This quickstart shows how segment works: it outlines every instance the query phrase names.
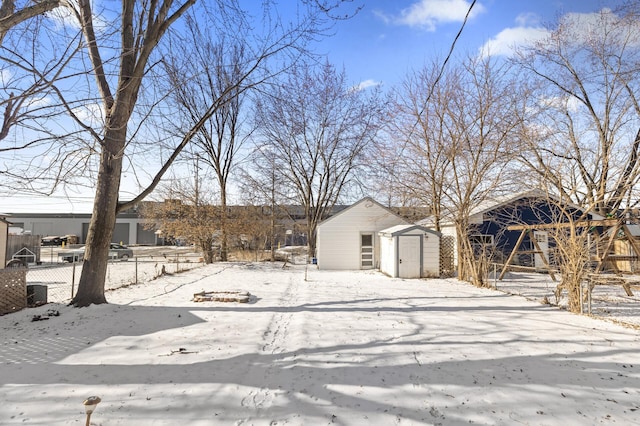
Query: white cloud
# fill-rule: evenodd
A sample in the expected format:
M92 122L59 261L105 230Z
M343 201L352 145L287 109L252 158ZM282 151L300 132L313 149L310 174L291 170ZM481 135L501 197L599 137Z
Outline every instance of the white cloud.
M58 7L53 10L47 14L47 17L55 23L58 28L72 28L76 30L80 30L81 28L80 24L77 19L74 13L67 7Z
M622 20L608 8L603 8L601 11L593 13L570 13L563 16L560 21L562 26L565 30L564 38L577 43L587 43L594 39L607 39L608 44L617 43L621 46L628 45L638 46L640 43L640 24L637 20L627 19Z
M53 105L53 101L50 97L46 96L41 96L39 97L31 97L26 100L23 107L31 111Z
M57 7L47 14L47 17L52 20L58 28L68 28L79 31L81 30L81 26L76 15L72 9L74 6L72 1L66 5ZM104 8L101 1L94 0L92 1L93 19L93 24L95 32L103 32L108 26L108 17L115 19L113 12ZM95 12L99 10L99 14Z
M612 24L618 21L618 17L608 8L603 8L600 12L590 13L567 13L560 18L560 22L562 26L565 26L577 31L585 36L591 31L597 28L601 28L603 23Z
M567 111L574 112L578 111L582 104L579 100L572 96L559 96L557 97L549 97L540 99L538 102L542 107L550 107L558 109Z
M382 85L382 82L373 80L372 79L368 79L359 83L358 85L354 86L354 91L359 91L364 90L370 87L374 87Z
M6 69L2 69L4 70L0 70L0 83L3 87L7 87L13 75L13 73Z
M377 13L385 22L414 27L422 28L428 31L434 31L438 25L454 22L462 22L464 19L470 7L471 3L466 0L419 0L419 1L402 10L398 16L386 16L379 12ZM485 11L483 4L476 3L470 15L471 18Z
M589 42L591 40L607 37L610 43L615 41L621 44L640 44L640 23L632 20L620 21L617 15L606 7L597 12L589 13L567 13L559 19L560 34L567 41L580 44ZM529 46L550 36L552 32L539 24L539 16L529 13L519 15L516 19L516 26L504 29L480 48L480 54L485 55L500 55L509 56L513 54L516 48Z
M104 115L103 110L101 105L97 103L93 103L85 105L73 109L74 114L82 121L86 124L95 127L104 125Z
M551 34L548 30L542 27L530 27L518 26L520 27L507 28L503 30L490 40L483 45L480 49L480 53L486 56L497 55L511 56L516 48L523 46L530 45L546 38Z
M531 12L519 14L516 18L516 23L521 27L540 26L540 16L536 14Z

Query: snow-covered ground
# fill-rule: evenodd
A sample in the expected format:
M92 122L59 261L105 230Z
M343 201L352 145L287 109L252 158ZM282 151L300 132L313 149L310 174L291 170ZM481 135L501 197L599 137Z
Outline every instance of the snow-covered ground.
M202 266L202 255L190 247L160 246L141 246L132 248L134 252L134 258L127 261L113 259L108 262L105 287L109 290L145 281L150 281L165 273L174 273ZM30 264L26 275L27 285L43 285L47 287L47 302L64 303L69 302L77 289L83 266L83 262L69 263L63 262L59 256L60 252L65 252L65 249L58 247L45 247L41 254L42 264L38 265Z
M633 296L628 296L621 285L598 285L593 288L590 299L585 292L583 310L585 314L591 313L593 317L620 323L640 329L640 286L631 286ZM556 299L555 292L558 282L553 280L548 274L513 272L507 273L502 280L498 280L493 277L499 276L499 270L497 274L492 274L489 283L498 290L510 294L519 295L540 303L548 303L565 309L568 301L566 292L562 294L560 300ZM640 282L640 277L627 276L627 278ZM587 291L586 283L583 291ZM557 280L561 278L556 275Z
M452 279L412 280L393 279L372 271L322 271L306 266L259 263L219 263L108 292L110 304L78 309L51 304L0 317L0 425L85 425L82 401L93 394L103 398L91 419L92 425L389 425L393 424L498 425L640 424L640 335L636 329L568 312L521 297L487 289L479 289ZM245 290L253 294L249 303L191 301L195 292ZM497 285L505 290L509 282L531 280L526 276L514 275ZM44 321L31 321L37 315Z

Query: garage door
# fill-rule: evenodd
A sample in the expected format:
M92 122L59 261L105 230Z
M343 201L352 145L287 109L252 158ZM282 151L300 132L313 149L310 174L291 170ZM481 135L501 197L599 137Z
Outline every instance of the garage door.
M116 223L115 226L113 236L111 242L120 243L127 245L130 244L129 237L129 231L130 223ZM88 231L89 223L83 223L83 243L85 243Z
M113 235L112 242L126 244L124 245L130 244L129 237L129 231L130 223L116 223L115 226Z

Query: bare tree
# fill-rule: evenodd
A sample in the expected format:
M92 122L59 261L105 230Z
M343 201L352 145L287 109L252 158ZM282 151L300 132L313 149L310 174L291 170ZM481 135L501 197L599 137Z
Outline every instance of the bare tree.
M157 196L163 199L156 202L150 201L141 203L141 213L145 220L146 226L150 229L160 230L165 239L184 239L188 242L196 245L202 252L205 263L212 263L215 257L214 248L215 237L220 228L221 216L220 207L214 202L214 194L204 191L200 187L201 178L198 174L198 166L196 163L194 171L196 175L195 185L190 179L175 180L158 192Z
M248 203L240 206L236 206L232 209L232 213L228 219L230 223L229 229L233 234L237 243L237 250L233 253L235 258L241 260L253 260L258 261L263 259L264 251L270 237L270 215L264 210L263 205Z
M96 148L83 138L73 125L68 126L66 137L62 141L58 132L60 126L67 125L68 108L78 115L78 105L60 96L60 85L64 85L66 81L76 78L78 72L73 63L80 59L83 51L82 38L77 28L64 25L59 21L71 10L70 5L50 12L51 20L40 15L32 16L21 11L28 9L32 12L38 9L27 6L14 13L22 17L13 24L12 30L5 34L0 45L0 109L3 113L0 128L0 175L5 193L17 192L27 188L31 191L50 194L53 187L79 182L73 176L87 175L87 150ZM3 2L3 8L10 10L14 7L13 2ZM34 152L32 156L21 156L24 151ZM66 168L59 167L64 163Z
M462 77L460 68L454 68L442 76L438 59L419 71L409 73L395 93L392 105L392 142L398 149L396 171L388 171L389 177L397 182L396 186L402 187L413 198L419 200L423 205L430 206L434 229L440 232L440 225L443 218L444 198L453 159L449 130L453 125L452 121L453 117L449 108L450 103L460 88L458 84ZM378 165L384 168L384 164L394 164L386 161Z
M284 226L283 222L289 217L285 207L288 201L285 180L280 172L275 151L269 147L269 143L256 145L250 154L247 161L248 166L241 168L240 190L243 195L242 200L245 204L256 207L261 206L265 208L269 219L267 245L270 249L270 260L274 261L276 257L276 250L279 236L283 235Z
M450 144L448 154L450 160L444 192L445 207L456 228L458 256L458 276L479 286L485 286L484 262L475 258L473 242L469 237L473 232L473 225L470 221L471 213L485 202L497 196L512 183L505 178L513 155L511 144L519 118L514 112L518 106L517 87L512 79L508 65L486 57L476 57L465 60L460 71L456 74L459 84L446 106L447 123L446 138Z
M561 280L557 287L555 294L558 303L562 290L566 291L568 295L568 307L571 312L579 313L583 302L580 297L582 284L587 278L588 274L593 272L593 255L602 237L589 231L591 227L579 226L580 221L584 222L587 217L585 214L577 216L568 208L566 200L560 200L553 203L557 208L558 215L555 219L557 226L550 228L548 238L554 242L554 262L560 270Z
M15 0L2 0L0 8L0 45L1 45L5 35L12 28L24 22L51 11L60 6L67 5L70 3L63 0L41 0L33 3L27 2L24 5L16 7Z
M158 76L158 66L164 54L173 55L170 39L165 38L175 22L186 14L196 2L192 0L164 0L148 2L122 0L120 10L98 10L90 0L65 1L67 15L60 16L58 24L50 26L52 32L47 35L54 45L58 40L61 46L71 46L70 40L80 40L82 48L73 64L74 73L51 87L58 100L55 106L63 110L68 117L67 122L46 128L43 122L36 131L57 136L48 138L52 152L69 152L71 139L78 149L77 162L85 162L89 185L95 189L94 207L86 241L85 261L77 293L71 303L76 306L86 306L93 303L105 303L104 285L109 249L117 212L130 207L140 201L156 187L171 164L213 113L227 100L227 93L221 98L212 99L209 107L193 125L175 137L163 136L170 145L169 153L161 160L156 173L152 174L137 196L127 202L120 202L119 195L124 166L135 169L137 165L135 158L144 148L137 144L146 138L144 125L152 128L151 120L162 120L161 108L170 90ZM337 1L330 5L310 0L304 2L296 21L289 25L278 20L270 2L264 2L262 38L245 41L251 46L253 66L247 67L247 73L253 72L275 55L291 52L299 55L305 44L325 28L327 14L343 2ZM207 17L220 34L236 34L238 22L250 18L234 0L218 0L212 3L203 3L196 13L203 19ZM32 22L27 19L11 22L11 31ZM36 171L26 167L30 174L49 173L55 166ZM28 51L33 45L17 43L14 47ZM32 70L27 66L23 72L47 75L41 70ZM240 87L249 76L245 74L236 84ZM60 171L74 165L59 164ZM74 158L61 153L59 159ZM101 7L111 7L114 3L107 3ZM66 59L72 53L64 50Z
M412 187L417 197L431 204L435 225L438 229L442 220L455 225L458 261L458 277L480 286L484 285L486 258L491 253L478 253L470 236L474 232L470 217L479 206L501 194L509 185L507 174L512 156L512 139L520 115L514 114L517 104L517 96L508 65L489 58L469 56L458 65L441 72L435 64L407 78L402 89L397 94L394 106L398 121L400 140L406 156L401 177L407 187Z
M483 204L497 197L511 185L507 175L513 155L515 130L522 114L514 113L520 107L508 64L498 62L492 58L470 56L442 70L436 60L419 71L409 74L394 95L393 110L394 142L402 154L398 160L401 164L396 180L424 204L431 206L431 220L438 231L444 222L454 225L457 243L458 277L480 286L485 284L485 269L492 252L483 245L481 251L470 237L475 231L469 217Z
M208 28L201 28L196 21L189 21L190 38L184 41L189 47L190 52L167 63L167 67L172 78L179 110L184 118L180 128L193 127L205 115L214 101L220 104L194 135L192 151L202 159L202 163L213 170L218 189L220 206L221 260L226 262L228 240L227 219L227 207L229 179L237 161L237 156L250 131L243 123L241 110L246 91L256 83L255 79L250 81L246 76L251 75L250 68L259 65L249 59L248 47L243 45L244 41L221 37L215 44ZM194 74L185 69L185 57L190 57L189 65L199 71ZM237 83L244 79L242 86ZM258 78L266 78L263 74Z
M537 174L539 180L551 186L556 193L603 216L634 206L638 200L636 187L640 177L640 128L638 124L640 113L638 68L640 64L640 28L637 4L630 4L616 14L607 8L589 15L568 15L563 17L547 38L531 47L521 50L516 60L523 78L531 89L528 120L522 130L521 138L529 144L522 152L521 161L528 166L529 172Z
M353 184L357 171L361 168L367 146L371 144L379 128L380 118L380 107L376 92L372 96L348 84L344 72L337 72L331 64L326 63L318 68L300 67L291 70L287 80L278 85L274 85L268 97L264 97L258 104L259 131L265 143L269 143L276 157L278 167L300 206L304 208L306 220L310 256L315 255L315 232L318 223L326 217L346 188Z

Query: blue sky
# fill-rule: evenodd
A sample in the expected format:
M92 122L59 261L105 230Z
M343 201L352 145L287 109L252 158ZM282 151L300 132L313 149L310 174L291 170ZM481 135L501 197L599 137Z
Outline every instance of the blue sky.
M472 2L465 0L363 0L364 7L354 18L337 23L334 37L326 40L317 47L320 52L325 51L333 65L344 67L350 80L357 82L381 83L388 87L400 82L408 70L421 67L434 56L444 59ZM567 13L585 13L597 11L604 7L613 8L620 1L582 0L485 0L476 2L471 15L457 43L454 54L475 53L489 42L494 54L507 54L509 46L522 43L539 35L547 24L552 24L557 21L558 17Z
M400 83L408 71L419 68L436 56L442 59L446 56L471 4L471 0L353 0L355 4L364 4L363 9L352 19L336 22L333 35L314 46L317 53L327 55L329 61L338 67L344 67L350 81L354 84L382 84L384 89L388 89ZM621 1L581 0L483 0L476 3L457 45L453 56L478 53L483 46L490 46L494 54L508 55L510 45L523 43L543 33L545 26L554 24L563 15L570 13L586 13L598 11L604 7L613 8ZM2 213L24 212L91 213L93 194L70 194L72 200L67 200L63 194L45 198L26 196L0 197ZM282 7L298 0L284 0ZM132 195L122 193L121 198L130 199ZM124 178L123 189L128 185Z

